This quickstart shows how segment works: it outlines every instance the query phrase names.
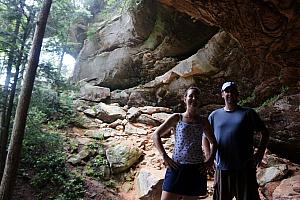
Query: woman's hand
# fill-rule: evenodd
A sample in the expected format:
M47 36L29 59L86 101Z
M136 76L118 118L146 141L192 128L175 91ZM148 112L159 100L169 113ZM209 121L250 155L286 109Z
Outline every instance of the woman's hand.
M165 166L169 167L174 170L177 170L179 168L179 164L176 162L166 154L164 154L163 157L164 162Z

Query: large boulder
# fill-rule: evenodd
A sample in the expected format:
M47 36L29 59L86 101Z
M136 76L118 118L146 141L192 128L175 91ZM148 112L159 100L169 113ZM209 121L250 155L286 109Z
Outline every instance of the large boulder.
M300 199L300 175L296 175L281 181L281 182L279 186L274 190L273 195L273 200L293 200Z
M106 150L106 155L111 171L113 174L117 174L125 171L131 167L131 166L137 162L142 154L142 152L139 148L135 147L131 147L126 145L119 144L114 146L110 147Z
M122 108L117 105L111 104L113 105L109 105L101 102L100 103L91 108L88 109L83 111L86 115L94 117L96 117L104 122L110 123L113 122L118 119L125 119L126 115L126 111Z
M94 86L88 83L85 83L80 89L80 99L95 102L99 102L102 100L104 100L110 96L110 89L108 88L96 86Z
M271 135L270 140L268 147L271 151L281 156L289 159L297 163L300 163L300 114L299 110L300 94L294 95L288 95L276 96L275 100L269 102L266 106L261 109L260 114L266 123Z
M155 200L160 199L162 190L162 184L164 176L164 170L155 170L141 169L138 173L135 179L135 187L137 194L138 198L142 200Z

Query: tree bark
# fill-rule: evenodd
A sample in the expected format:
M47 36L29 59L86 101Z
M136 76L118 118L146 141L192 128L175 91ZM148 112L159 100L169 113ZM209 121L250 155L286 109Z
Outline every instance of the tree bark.
M24 137L24 133L25 129L28 110L32 93L36 72L38 65L41 48L46 26L48 16L51 8L52 0L45 0L41 9L35 32L33 42L29 59L28 66L21 91L20 98L17 106L14 124L12 133L12 137L10 143L3 176L2 179L0 189L0 200L10 200L17 175L18 167L19 165L22 146L22 142Z
M4 169L6 157L6 149L8 141L8 132L6 131L8 127L6 127L8 119L7 116L8 102L9 90L9 86L11 78L11 73L12 67L14 63L15 57L15 51L17 38L19 34L20 27L21 21L21 17L17 16L13 39L12 40L12 44L9 53L8 59L7 70L4 88L3 91L2 109L1 118L1 130L0 135L1 133L0 142L0 179L1 181Z
M31 20L29 17L27 20L27 24L23 34L21 45L20 50L19 48L18 56L15 66L15 70L14 79L12 83L10 92L9 99L7 107L6 116L6 124L4 128L3 130L2 128L2 134L6 136L6 143L7 141L7 137L9 133L11 124L11 119L14 103L16 88L20 72L20 67L24 59L24 51L26 43L26 39L27 40L31 30L30 22ZM1 170L2 170L0 181L1 179L5 164Z

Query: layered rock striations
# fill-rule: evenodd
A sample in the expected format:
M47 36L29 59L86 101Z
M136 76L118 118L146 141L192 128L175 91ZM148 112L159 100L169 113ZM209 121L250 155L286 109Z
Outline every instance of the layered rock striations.
M182 109L181 98L183 91L191 84L198 85L201 89L203 113L206 115L214 109L223 105L219 88L224 81L233 80L239 84L241 104L257 108L272 134L269 146L271 151L299 163L300 153L299 112L300 71L299 36L300 18L298 10L299 1L291 1L282 2L274 1L198 1L160 0L161 5L154 1L141 1L134 12L127 12L111 21L99 25L94 38L86 41L77 60L74 75L74 81L84 80L90 84L111 89L110 95L104 100L110 102L117 102L122 105L137 106L153 105L158 106L170 106L178 112Z

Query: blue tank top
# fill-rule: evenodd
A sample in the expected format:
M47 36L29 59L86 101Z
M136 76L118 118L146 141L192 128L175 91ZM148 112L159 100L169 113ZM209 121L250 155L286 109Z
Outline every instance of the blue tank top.
M172 159L179 163L184 164L198 164L203 162L204 160L204 154L202 148L202 139L203 129L202 124L191 124L183 122L180 115L180 119L178 122L176 126L175 135L175 143L173 155Z

